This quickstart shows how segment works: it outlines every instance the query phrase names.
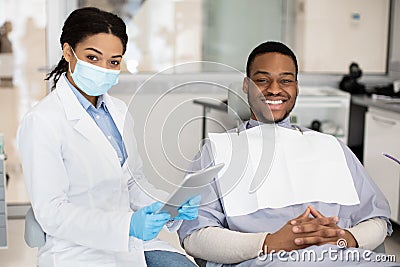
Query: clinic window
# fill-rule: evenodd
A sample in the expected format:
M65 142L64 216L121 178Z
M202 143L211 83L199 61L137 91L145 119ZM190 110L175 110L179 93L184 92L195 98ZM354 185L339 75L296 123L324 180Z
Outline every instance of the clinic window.
M128 27L129 42L124 67L127 71L134 73L154 73L177 64L193 61L213 61L225 64L244 72L247 55L257 44L267 40L283 41L291 47L298 56L300 71L306 73L328 73L339 74L347 72L350 62L355 61L363 68L364 73L377 74L385 74L387 70L390 0L247 0L78 0L78 7L95 6L119 14L124 20Z

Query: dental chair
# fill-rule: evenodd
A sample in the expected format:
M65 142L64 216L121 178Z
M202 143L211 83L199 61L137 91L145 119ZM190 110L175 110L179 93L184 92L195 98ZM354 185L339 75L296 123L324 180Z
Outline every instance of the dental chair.
M228 109L228 116L240 123L241 123L250 119L251 114L250 112L250 108L248 104L248 98L246 93L244 93L243 88L243 83L241 82L238 82L230 84L228 92L228 97L227 101Z

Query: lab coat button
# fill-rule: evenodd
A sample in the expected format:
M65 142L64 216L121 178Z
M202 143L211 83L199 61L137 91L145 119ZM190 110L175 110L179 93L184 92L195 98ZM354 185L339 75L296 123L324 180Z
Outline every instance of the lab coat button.
M111 136L107 136L108 139L111 140Z
M98 115L96 115L96 119L100 119L100 116Z

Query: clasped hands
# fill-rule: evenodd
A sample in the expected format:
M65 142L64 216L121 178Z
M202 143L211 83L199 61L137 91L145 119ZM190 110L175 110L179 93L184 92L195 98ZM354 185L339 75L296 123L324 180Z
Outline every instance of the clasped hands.
M300 215L296 218L289 221L280 229L277 232L267 235L264 241L263 249L264 253L271 253L272 250L277 252L281 250L288 251L306 248L313 245L336 244L339 239L345 239L347 243L347 247L357 247L357 242L350 232L337 226L338 218L336 217L325 217L318 211L311 206L308 206L304 213Z
M164 205L160 202L156 202L148 206L146 206L137 211L132 214L130 224L130 228L129 235L140 239L146 241L154 239L159 233L163 227L168 221L173 220L193 220L197 218L198 214L198 209L200 204L201 198L200 196L196 196L191 198L180 207L178 209L178 214L175 218L171 218L170 214L164 211L156 212Z

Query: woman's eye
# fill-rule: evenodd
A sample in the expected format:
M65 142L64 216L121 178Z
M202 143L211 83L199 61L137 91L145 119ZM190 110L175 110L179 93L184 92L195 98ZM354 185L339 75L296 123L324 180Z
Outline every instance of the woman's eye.
M96 61L97 59L97 57L92 55L88 55L87 57L89 60Z
M119 61L115 60L109 62L111 63L109 64L117 66L121 63Z

